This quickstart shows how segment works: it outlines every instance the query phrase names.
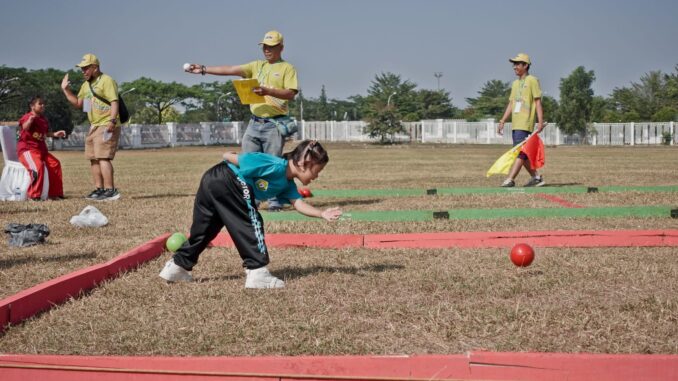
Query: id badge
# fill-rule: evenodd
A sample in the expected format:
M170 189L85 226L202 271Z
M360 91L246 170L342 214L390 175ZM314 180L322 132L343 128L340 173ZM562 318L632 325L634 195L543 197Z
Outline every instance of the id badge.
M522 101L516 101L514 104L514 106L513 113L517 113L520 112L522 105Z
M92 98L85 98L83 102L83 112L88 113L91 111L92 107Z

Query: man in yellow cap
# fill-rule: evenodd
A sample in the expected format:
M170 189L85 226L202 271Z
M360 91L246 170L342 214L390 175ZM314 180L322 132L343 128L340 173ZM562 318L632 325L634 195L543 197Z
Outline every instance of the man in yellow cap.
M118 91L117 83L109 76L101 72L99 59L93 54L85 54L81 62L75 66L81 69L85 80L76 97L70 89L68 74L62 79L61 87L68 101L74 106L88 113L89 122L91 126L85 141L85 155L90 161L90 169L96 189L86 196L85 198L100 201L109 201L116 200L121 196L114 184L114 172L112 164L118 145L120 130Z
M243 65L227 66L207 66L199 64L190 64L186 71L195 74L203 74L238 76L245 78L256 78L261 86L252 90L257 94L265 97L266 102L250 105L252 116L244 135L242 145L242 152L263 152L281 157L285 138L283 133L285 129L281 125L290 120L287 116L289 112L288 102L294 99L298 91L297 73L295 67L281 58L284 47L282 34L274 30L266 33L260 43L265 60L256 60ZM275 199L270 199L268 203L269 210L276 211L281 209L280 203Z
M499 123L498 130L499 134L503 134L504 124L510 115L512 119L512 137L514 146L526 139L533 132L536 115L537 123L537 134L541 132L544 128L541 98L542 95L539 82L537 78L529 74L531 63L529 56L524 53L519 53L516 57L509 59L513 66L514 72L518 78L513 82L508 104L504 114ZM531 174L531 180L524 186L528 187L545 185L544 177L532 169L526 155L521 151L510 171L507 179L502 183L502 187L514 187L516 177L523 166Z

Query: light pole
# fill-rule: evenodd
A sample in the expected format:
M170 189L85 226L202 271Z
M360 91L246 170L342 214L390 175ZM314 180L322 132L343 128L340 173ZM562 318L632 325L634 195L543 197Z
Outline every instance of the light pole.
M434 77L436 77L437 81L437 90L440 91L440 79L443 75L443 73L441 72L434 72Z
M225 97L223 96L228 96L232 93L230 92L226 92L228 93L223 94L218 97L217 104L217 118L220 123L221 121L221 109L220 104L221 98Z
M119 96L121 96L132 92L136 90L136 88L132 88L130 89L125 91L119 94Z
M392 97L398 93L394 91L393 93L389 95L387 102L387 108L390 107L391 97Z

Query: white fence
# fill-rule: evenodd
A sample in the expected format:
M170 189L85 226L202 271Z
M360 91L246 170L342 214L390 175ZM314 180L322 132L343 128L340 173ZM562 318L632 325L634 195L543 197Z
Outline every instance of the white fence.
M137 125L125 126L120 140L120 148L148 148L205 145L239 145L246 126L241 122L204 122L193 124ZM562 133L556 124L549 124L541 134L546 145L570 145L577 144L600 145L655 145L662 144L666 136L670 136L670 144L675 146L678 141L676 134L676 122L649 122L647 123L593 123L586 135L570 135ZM408 142L461 144L511 144L511 124L506 123L504 135L498 135L496 131L497 123L491 120L478 122L469 122L462 120L447 120L440 119L403 123L407 132L390 137L395 141ZM296 138L335 142L374 142L379 138L370 138L366 130L367 124L362 121L303 121ZM87 126L76 127L67 139L51 141L52 149L82 149L87 132Z

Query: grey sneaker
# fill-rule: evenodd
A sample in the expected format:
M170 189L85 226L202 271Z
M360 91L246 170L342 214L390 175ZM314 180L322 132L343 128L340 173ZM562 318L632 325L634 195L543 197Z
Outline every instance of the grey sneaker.
M507 188L510 187L514 187L515 185L515 181L510 179L506 179L502 184L501 187Z
M268 200L268 211L275 212L281 211L283 207L277 199L278 198L272 198Z
M102 188L96 188L96 189L86 196L84 197L87 199L93 200L97 200L104 191L104 189Z
M278 288L283 288L285 285L283 281L276 277L272 275L266 267L262 267L257 269L252 270L246 269L246 273L247 275L246 279L245 288L259 289Z
M545 180L544 182L543 176L537 176L539 177L534 177L529 180L524 186L525 187L540 187L545 185Z
M159 274L160 277L169 282L173 282L184 281L189 282L193 281L191 273L187 270L175 264L173 259L169 259L166 263L163 269Z
M106 189L94 200L101 201L112 201L116 200L120 198L120 194L116 188L108 188L110 189Z

